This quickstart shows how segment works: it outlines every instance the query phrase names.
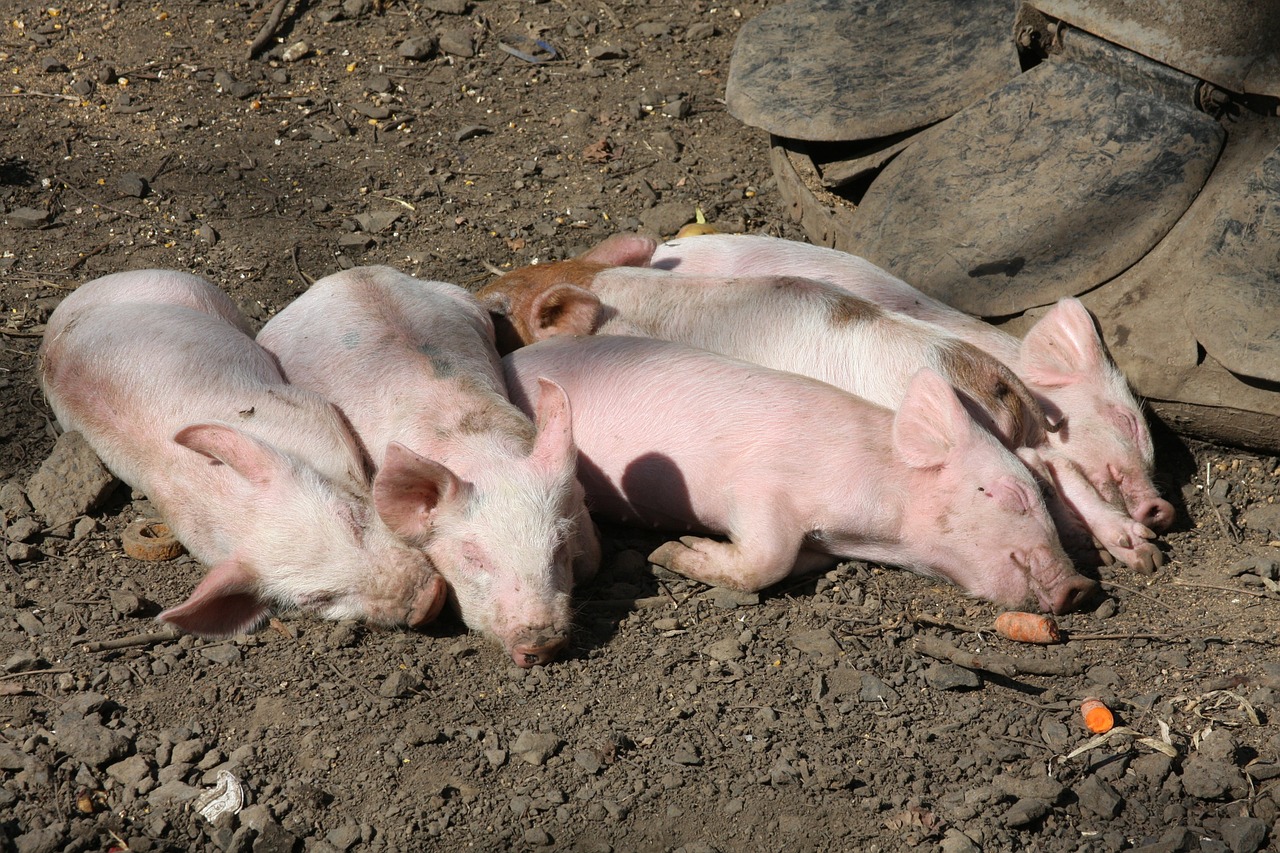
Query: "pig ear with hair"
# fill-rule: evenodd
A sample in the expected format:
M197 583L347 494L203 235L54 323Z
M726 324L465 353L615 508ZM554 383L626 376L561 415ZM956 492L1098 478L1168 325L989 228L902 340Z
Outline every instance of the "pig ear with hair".
M1019 355L1023 377L1032 384L1044 387L1061 387L1074 384L1100 371L1106 357L1102 342L1097 332L1092 316L1077 298L1065 298L1060 300L1045 316L1035 323L1024 338Z
M215 461L226 465L255 486L267 487L286 465L283 457L266 443L224 424L216 423L202 423L185 426L173 437L175 442Z
M420 538L430 534L438 507L461 498L463 485L454 473L439 463L421 456L398 442L391 442L387 448L382 466L375 476L373 484L373 499L376 512L396 535L408 538Z
M656 239L633 233L620 233L612 235L582 255L577 259L585 261L613 266L647 267L657 246Z
M254 629L266 616L269 608L259 595L259 582L253 571L233 556L212 567L184 603L159 613L158 620L174 625L185 631L204 637L217 638L226 637Z
M562 283L551 286L537 295L529 305L529 329L535 341L563 335L590 335L597 329L602 304L595 294L574 284Z
M944 465L953 451L967 442L977 426L965 410L955 391L945 379L931 369L923 368L912 379L905 397L894 418L892 429L892 443L896 453L909 467L920 469L935 468Z
M573 443L570 401L566 392L558 383L544 377L538 377L539 397L535 413L537 429L537 436L530 457L533 464L550 475L561 470L567 464L572 464L576 457L576 450Z

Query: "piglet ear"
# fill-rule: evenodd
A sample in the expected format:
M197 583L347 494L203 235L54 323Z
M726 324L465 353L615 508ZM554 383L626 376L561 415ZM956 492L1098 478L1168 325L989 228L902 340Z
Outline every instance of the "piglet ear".
M576 450L573 442L571 410L567 393L559 384L545 377L538 377L539 395L535 413L537 436L530 458L533 464L549 474L562 470L566 464L572 464L576 458Z
M579 257L579 260L614 266L624 266L647 267L658 244L655 239L642 235L631 233L620 233L612 235Z
M173 440L179 444L227 466L254 485L263 487L268 486L285 466L285 462L279 453L265 443L224 424L216 423L203 423L186 426L175 435Z
M177 626L183 630L203 637L221 638L252 630L266 617L269 609L258 593L259 583L251 569L232 557L212 567L184 603L159 613L158 620Z
M596 330L601 310L601 302L597 296L584 288L571 284L565 283L553 285L536 296L530 306L529 326L535 341L563 335L590 335Z
M421 456L398 442L391 442L387 448L382 465L375 476L373 484L374 509L394 534L406 538L420 538L430 534L436 511L442 505L461 498L462 483L453 472L439 463Z
M892 441L895 452L908 466L919 469L936 468L945 464L953 450L966 443L976 426L964 408L954 389L938 373L924 367L913 378L892 424Z
M1020 359L1023 377L1033 384L1045 387L1060 387L1073 384L1100 370L1106 356L1092 316L1077 298L1063 298L1026 334L1021 346Z

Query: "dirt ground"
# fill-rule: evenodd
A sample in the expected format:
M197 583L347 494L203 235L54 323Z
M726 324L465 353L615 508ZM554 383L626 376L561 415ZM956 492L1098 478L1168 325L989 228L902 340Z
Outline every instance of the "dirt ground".
M0 850L520 850L635 851L838 850L1271 850L1280 831L1280 659L1277 655L1280 464L1273 458L1160 436L1159 475L1181 518L1163 541L1169 561L1152 577L1104 567L1105 601L1061 620L1068 642L1048 649L1018 647L986 631L997 609L902 570L855 564L756 596L731 595L653 571L643 557L659 539L624 529L606 529L604 571L581 593L573 647L554 665L525 671L448 616L426 633L385 631L282 613L260 632L217 643L159 633L153 614L185 597L203 570L188 558L152 564L123 556L119 534L148 507L123 486L83 520L39 518L23 495L56 438L34 375L39 334L51 308L81 281L140 266L184 269L216 281L260 324L318 277L350 265L378 263L475 288L496 269L567 256L619 229L670 235L699 211L724 228L803 238L783 217L762 134L739 125L721 103L734 37L764 3L490 0L321 0L288 2L274 41L247 58L273 2L182 0L13 0L0 23L0 477L5 530L0 568ZM1092 745L1077 706L1089 694L1108 701L1122 728ZM937 659L939 642L982 655L982 670Z

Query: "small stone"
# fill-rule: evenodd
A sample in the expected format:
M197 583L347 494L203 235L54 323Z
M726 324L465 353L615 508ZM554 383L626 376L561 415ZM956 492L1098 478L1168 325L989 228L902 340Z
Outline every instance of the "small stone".
M981 848L968 836L954 827L947 829L940 843L940 853L981 853Z
M142 198L146 196L149 190L149 184L145 177L136 173L126 173L117 177L115 181L115 188L123 195L136 198Z
M839 644L828 629L822 628L813 630L799 632L790 636L787 641L792 647L804 653L822 656L835 657L840 653L841 649Z
M197 738L192 738L181 742L173 746L170 756L170 761L179 764L194 764L206 753L207 749L205 742Z
M952 664L935 663L925 670L924 677L927 684L934 689L951 691L973 689L980 687L982 683L981 678L972 670Z
M3 669L9 673L27 672L42 668L42 660L34 651L23 649L15 652L4 662Z
M1268 825L1263 821L1251 816L1244 815L1227 819L1221 825L1219 829L1222 839L1229 847L1232 853L1254 853L1261 848L1266 839L1268 832Z
M69 70L65 63L53 57L46 56L42 58L40 64L42 72L47 73L63 73Z
M10 480L0 487L0 510L19 516L31 512L32 508L20 484L15 480Z
M202 647L200 651L201 656L216 663L225 664L232 664L239 663L242 658L242 652L237 646L231 643L223 643L217 645Z
M691 203L679 202L665 202L643 211L640 216L644 228L662 237L668 237L673 235L682 227L694 219L695 212Z
M385 105L361 102L352 105L354 110L367 118L377 121L385 120L391 116L391 109Z
M874 675L863 673L860 677L859 699L864 702L871 702L892 704L900 698L894 689Z
M628 56L628 52L625 47L605 44L599 44L591 46L587 51L588 58L594 60L609 60L624 59Z
M428 59L435 51L437 43L434 38L426 36L411 37L400 43L397 49L397 54L404 58L416 61Z
M603 763L600 756L595 752L587 750L582 750L575 753L573 761L589 774L594 775L598 773L602 767Z
M131 742L117 731L108 729L95 718L76 719L73 715L65 715L56 727L57 737L56 747L62 752L83 763L95 768L121 760L130 752Z
M1123 799L1109 784L1098 777L1092 775L1087 777L1073 789L1081 807L1105 819L1112 819L1118 815L1123 805Z
M1241 516L1241 521L1246 527L1264 534L1273 539L1280 538L1280 503L1269 504L1265 503L1258 503L1246 510Z
M37 636L45 633L45 627L42 621L31 611L23 610L15 614L15 619L23 630L32 636Z
M759 594L719 587L709 590L704 597L715 607L719 609L730 610L745 606L757 606L759 602Z
M142 601L136 594L122 590L109 590L109 597L113 611L123 616L135 616L141 614L144 608Z
M151 773L150 764L146 758L138 753L119 762L109 765L106 769L106 773L126 787L134 785L145 778L149 778Z
M466 28L458 28L444 31L439 34L437 42L439 48L442 52L465 58L475 57L475 47L471 29Z
M206 223L203 223L194 230L194 235L202 242L211 246L216 244L219 239L219 234L213 227Z
M293 63L298 61L305 57L310 51L311 47L309 43L305 41L297 41L290 45L281 52L281 60L287 63Z
M355 823L349 822L328 832L325 837L327 841L340 851L347 851L360 840L360 826Z
M551 732L526 731L519 735L511 748L511 753L519 757L527 763L537 766L543 765L560 747L563 743L559 737Z
M445 14L459 15L466 12L468 5L468 0L424 0L422 5L433 11Z
M725 638L711 644L704 649L704 653L714 660L723 662L739 660L745 656L741 645L736 638Z
M26 492L36 511L52 525L68 524L98 506L119 482L101 462L94 451L77 431L69 431L59 437L51 452L28 482Z
M50 213L42 209L29 207L19 207L8 212L5 219L11 227L21 229L39 229L48 223L51 217Z
M687 100L680 99L667 102L662 106L660 111L662 115L673 118L680 119L686 118L691 112L691 108Z
M536 847L543 847L551 845L553 841L550 835L541 828L535 827L525 831L523 838L526 843Z
M26 760L24 754L13 747L0 743L0 770L15 771L23 769Z
M1000 773L993 780L992 785L998 795L1018 799L1037 799L1051 805L1057 802L1065 790L1063 784L1047 776L1034 776L1030 778L1022 778L1005 773Z
M190 786L179 780L171 780L160 784L147 795L147 802L154 808L158 808L167 804L174 803L178 804L188 802L196 798L202 792L197 788Z
M28 517L22 517L17 519L6 528L5 534L9 540L16 542L29 542L40 530L40 525L32 519Z
M371 5L370 0L345 0L342 4L342 9L346 17L353 19L361 17L365 15L370 11Z
M17 853L53 853L64 848L67 825L62 821L43 828L30 831L16 837L14 841L14 848Z
M699 752L693 744L687 741L681 741L671 755L671 760L679 764L687 766L699 766L704 762Z
M1005 824L1010 827L1017 828L1028 826L1038 821L1049 813L1050 806L1041 800L1035 799L1020 799L1014 803L1005 814L1003 819Z
M25 543L14 542L9 544L5 551L6 555L10 561L16 563L30 561L38 558L40 554L39 550L35 546Z
M487 135L492 133L491 129L482 125L467 125L455 132L454 137L454 142L460 142L483 135Z
M506 750L499 749L485 750L484 756L491 766L496 768L505 765L508 758L508 754Z
M709 22L698 22L689 26L685 33L685 37L686 41L698 41L707 39L713 37L716 33L716 29L715 25Z
M411 669L401 669L393 672L386 677L378 689L378 694L385 698L403 698L420 691L425 681L421 673Z
M363 232L342 233L337 240L339 247L345 250L354 250L363 251L373 244L372 238L367 234Z

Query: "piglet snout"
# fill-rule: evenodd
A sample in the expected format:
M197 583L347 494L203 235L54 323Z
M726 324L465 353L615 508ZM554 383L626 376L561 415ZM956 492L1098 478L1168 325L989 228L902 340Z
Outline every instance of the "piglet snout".
M1143 500L1134 510L1133 518L1157 533L1170 529L1175 518L1175 511L1173 505L1161 498L1156 497Z
M1051 611L1056 614L1066 613L1077 609L1090 600L1099 590L1098 584L1092 580L1079 574L1066 578L1049 591Z
M528 639L515 644L510 651L513 661L522 668L529 668L550 663L567 644L569 637L567 633L540 633Z

